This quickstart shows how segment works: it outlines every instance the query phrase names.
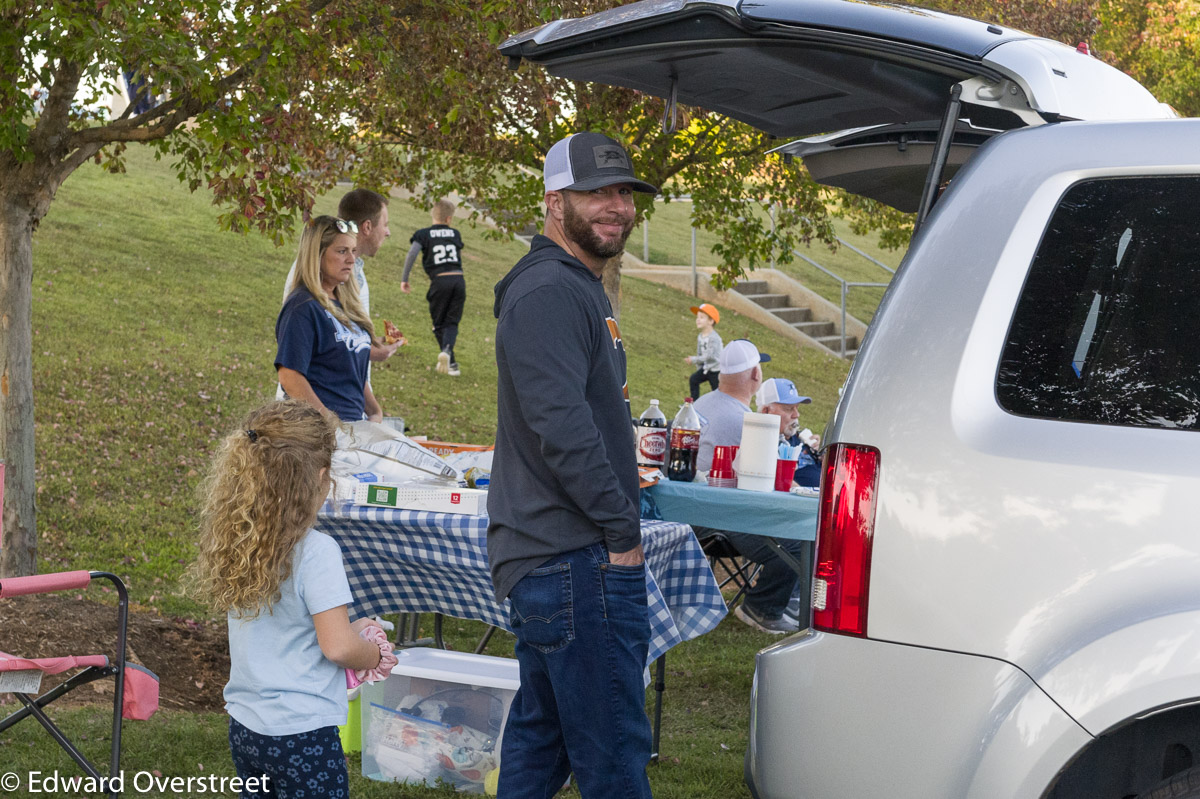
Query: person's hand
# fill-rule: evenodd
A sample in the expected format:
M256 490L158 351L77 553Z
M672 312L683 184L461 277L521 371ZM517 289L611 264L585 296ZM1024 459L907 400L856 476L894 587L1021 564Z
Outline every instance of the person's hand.
M693 360L692 356L688 356L684 358L684 363L690 365L692 364Z
M390 358L405 341L405 339L401 339L391 344L381 343L372 345L369 357L370 361L375 362L383 362Z
M627 552L617 553L609 552L609 562L615 565L628 566L636 566L644 563L644 555L642 546L640 543L635 547Z
M411 292L411 287L410 283L406 281L402 281L401 288L402 292L406 294Z
M382 423L383 414L381 409L377 412L368 415L368 421L376 423Z
M350 624L351 628L355 635L360 635L365 628L372 625L377 625L374 619L369 617L365 617L356 620Z

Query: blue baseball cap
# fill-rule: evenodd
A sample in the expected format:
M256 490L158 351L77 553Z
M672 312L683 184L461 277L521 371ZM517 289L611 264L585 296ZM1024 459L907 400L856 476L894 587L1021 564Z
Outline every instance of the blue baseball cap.
M760 409L768 404L775 403L790 405L811 403L811 397L799 395L793 381L781 378L772 378L764 381L756 394L757 405Z

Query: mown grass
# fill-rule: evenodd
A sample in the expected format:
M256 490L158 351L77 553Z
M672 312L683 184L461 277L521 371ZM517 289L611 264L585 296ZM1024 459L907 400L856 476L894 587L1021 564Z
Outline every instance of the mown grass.
M648 224L649 262L655 264L690 265L692 261L691 202L677 200L657 206ZM845 246L832 246L815 240L798 251L849 282L888 283L891 276L886 270ZM796 255L788 263L781 257L776 259L775 267L797 279L836 305L840 305L841 289L838 282ZM895 270L904 253L880 248L875 238L855 235L844 220L834 219L833 223L837 236ZM865 322L869 322L883 295L883 288L851 287L847 299L847 312ZM699 266L715 266L721 261L711 248L719 241L718 235L702 230L696 230L696 260ZM647 251L645 231L640 224L630 237L627 249L641 259ZM765 217L760 208L754 211Z
M109 175L85 166L65 183L34 239L34 353L39 569L105 568L126 579L134 602L173 616L208 617L208 610L180 592L180 578L195 554L195 490L216 442L248 409L274 397L274 323L295 243L277 248L263 238L221 232L207 194L190 194L147 152L131 147L128 175ZM411 344L373 373L374 388L387 414L405 417L410 431L448 440L492 442L495 422L493 285L526 250L519 242L489 240L465 225L468 301L456 353L464 371L458 380L433 373L437 347L429 329L423 276L417 274L412 295L400 292L402 260L411 231L428 224L427 215L396 199L390 205L392 238L367 265L374 319L390 318L406 333ZM651 771L656 797L746 797L741 775L754 652L769 640L728 619L719 629L670 652L662 762ZM635 414L657 397L671 414L688 391L683 356L694 353L696 331L687 294L628 278L623 283L621 328L629 357L629 381ZM129 724L124 758L127 770L157 770L171 777L214 772L231 775L223 715L163 712L151 721ZM819 431L831 413L847 364L795 344L730 311L718 328L724 338L749 337L774 357L765 372L794 379L815 402L803 407L801 423ZM0 747L10 770L75 770L28 721L0 736ZM106 724L101 710L85 709L67 713L67 728L98 747ZM435 789L375 785L360 779L354 785L355 796L433 796ZM482 632L476 623L450 621L450 640L463 649ZM511 654L511 638L497 635L488 652ZM320 213L335 209L340 190L318 201Z

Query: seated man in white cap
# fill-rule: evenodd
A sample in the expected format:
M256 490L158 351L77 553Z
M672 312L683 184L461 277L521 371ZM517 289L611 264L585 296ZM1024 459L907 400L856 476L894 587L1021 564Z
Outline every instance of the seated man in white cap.
M700 444L697 463L697 474L710 470L714 446L739 446L744 414L751 411L749 402L763 381L760 363L770 361L770 356L760 353L750 341L740 338L725 346L720 359L721 380L717 390L702 396L695 404L701 427ZM786 612L798 581L798 575L761 536L696 527L695 532L700 541L719 531L742 556L762 565L758 578L734 613L743 622L762 631L777 635L799 631L798 607L790 614ZM805 555L805 542L780 539L779 544L799 562Z
M799 421L799 405L812 403L810 397L799 395L793 381L781 378L772 378L764 381L755 396L758 412L776 415L780 418L780 441L801 449L793 481L798 485L811 488L818 487L820 482L820 469L816 454L820 446L820 437L807 430L806 441L802 439Z
M698 479L703 479L700 473L707 473L711 467L714 446L736 446L740 444L743 414L751 411L750 401L762 383L763 378L760 363L771 361L770 355L759 353L756 347L746 339L732 341L723 348L719 360L720 382L716 390L702 396L693 405L700 418L701 434L696 466Z

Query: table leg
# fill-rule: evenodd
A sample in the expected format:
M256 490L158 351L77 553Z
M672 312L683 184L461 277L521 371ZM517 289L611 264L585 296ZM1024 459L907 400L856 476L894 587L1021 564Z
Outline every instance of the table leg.
M395 648L404 648L422 646L428 646L436 642L434 638L416 638L419 634L419 623L420 613L400 613L396 628L396 637ZM435 631L440 645L440 613L435 619Z
M481 639L474 651L475 654L482 654L484 651L492 636L497 630L497 626L489 626L487 630Z
M434 642L437 649L447 649L443 637L443 615L439 613L434 613Z
M656 694L655 703L651 762L658 762L659 758L660 737L663 695L665 690L665 652L656 660L654 689Z
M791 568L796 572L798 579L798 588L801 599L800 618L808 618L811 608L812 589L811 591L813 542L803 542L802 554L799 560L782 547L776 539L765 536L762 540Z

